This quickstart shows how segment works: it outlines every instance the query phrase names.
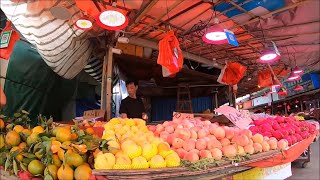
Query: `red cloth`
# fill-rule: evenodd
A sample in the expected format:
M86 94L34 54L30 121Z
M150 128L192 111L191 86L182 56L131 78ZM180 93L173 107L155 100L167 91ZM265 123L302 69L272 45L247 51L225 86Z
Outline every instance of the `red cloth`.
M289 149L285 150L280 154L276 156L269 159L263 160L261 161L248 164L246 166L256 167L263 168L274 167L272 166L282 165L287 163L292 162L298 158L310 145L313 141L316 135L313 135L308 138L290 147Z
M258 72L258 85L261 87L268 87L272 85L272 80L271 71L269 70L264 70L266 71L262 71Z
M247 68L239 63L235 62L230 62L222 69L217 81L222 84L232 85L236 85L243 77L245 72L246 72Z
M8 46L9 47L4 48L0 48L0 58L7 60L9 60L10 57L14 47L16 41L20 40L20 37L19 33L12 28L12 23L11 21L7 21L6 26L3 30L1 34L2 36L2 33L10 30L12 31L10 39Z

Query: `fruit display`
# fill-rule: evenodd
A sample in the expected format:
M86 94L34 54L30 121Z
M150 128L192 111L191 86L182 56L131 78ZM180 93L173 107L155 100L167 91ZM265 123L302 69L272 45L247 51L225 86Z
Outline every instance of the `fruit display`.
M277 116L273 118L270 117L265 119L261 119L253 121L254 126L251 126L249 129L252 131L253 135L259 133L267 137L273 137L279 140L283 139L287 141L289 146L290 146L307 138L311 136L310 135L314 134L316 130L316 126L315 126L311 123L303 121L299 121L294 117L285 117Z
M14 119L11 119L1 115L0 120L0 128L1 132L0 137L0 166L3 166L5 171L20 176L21 179L31 179L36 177L47 180L51 179L54 180L58 179L63 180L67 180L71 179L82 180L88 179L92 172L93 162L93 157L92 153L99 147L104 147L100 145L101 139L93 135L92 129L80 130L77 125L72 126L54 127L52 126L53 120L40 116L38 118L38 123L35 127L31 127L27 112L23 111L14 114Z
M141 119L122 119L114 118L104 125L104 132L102 139L108 140L108 144L109 152L103 152L103 151L95 153L95 163L94 165L95 169L138 169L155 168L176 167L180 165L180 159L177 153L170 149L170 145L166 142L155 136L153 132L149 131L145 121Z
M198 119L193 119L189 120L180 120L166 121L162 124L159 124L155 126L149 126L149 129L154 132L154 134L170 144L172 150L178 153L179 157L184 160L187 160L191 162L196 162L202 159L210 158L216 160L241 158L256 153L279 149L285 149L287 145L286 141L279 141L275 138L264 137L260 134L252 135L251 131L247 129L241 129L234 127L222 126L217 123L212 123L209 121L202 121Z

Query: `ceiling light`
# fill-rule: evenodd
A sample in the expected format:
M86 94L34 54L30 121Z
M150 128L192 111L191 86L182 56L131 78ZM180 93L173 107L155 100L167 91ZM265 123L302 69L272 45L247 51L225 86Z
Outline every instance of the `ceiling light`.
M113 8L105 11L99 14L96 18L97 24L101 27L108 30L120 30L125 28L128 24L128 20L127 16Z
M89 30L93 27L93 23L92 22L87 16L84 16L80 18L75 22L74 26L75 24L75 27L81 30Z
M294 81L302 79L301 78L299 75L292 72L291 72L288 78L287 77L287 81Z
M227 37L225 31L224 33L224 29L219 25L219 21L218 18L214 18L214 21L216 24L206 30L206 31L202 37L202 40L207 43L210 44L224 44L228 43Z
M296 66L293 71L294 74L302 74L304 72L300 67Z
M280 59L280 54L279 54L276 52L272 50L268 49L266 50L264 50L259 59L259 62L264 63L269 63L277 60Z
M304 90L303 86L302 86L298 84L294 87L293 91L294 90L295 91L299 91Z

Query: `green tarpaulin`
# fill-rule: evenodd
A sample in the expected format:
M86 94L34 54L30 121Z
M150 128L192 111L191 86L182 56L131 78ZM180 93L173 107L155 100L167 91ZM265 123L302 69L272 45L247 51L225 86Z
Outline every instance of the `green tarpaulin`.
M14 50L9 61L6 78L5 87L5 93L7 97L7 104L4 108L5 114L11 116L16 112L23 109L31 113L31 117L35 118L39 113L47 116L53 116L55 120L61 120L61 113L64 106L72 97L76 88L76 80L67 80L62 78L52 71L43 60L42 58L36 50L32 48L30 44L23 41L18 41L15 46Z

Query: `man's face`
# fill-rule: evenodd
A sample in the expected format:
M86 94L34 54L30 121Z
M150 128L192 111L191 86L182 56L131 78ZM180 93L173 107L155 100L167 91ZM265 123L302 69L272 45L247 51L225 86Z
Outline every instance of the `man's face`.
M134 85L136 84L133 83L131 83L126 86L126 87L129 95L132 96L136 95L136 92L138 88L139 87Z

